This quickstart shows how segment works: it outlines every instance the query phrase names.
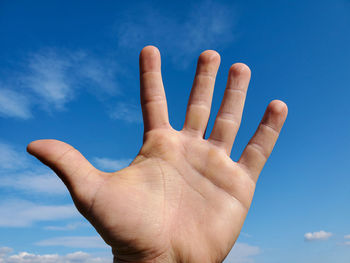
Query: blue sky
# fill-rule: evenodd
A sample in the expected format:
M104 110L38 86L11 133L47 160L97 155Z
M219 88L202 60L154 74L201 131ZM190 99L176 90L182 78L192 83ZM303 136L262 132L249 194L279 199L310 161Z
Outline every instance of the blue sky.
M47 169L25 153L26 146L32 139L55 138L72 144L100 169L109 171L125 167L137 153L142 143L143 128L139 103L138 56L143 46L151 44L159 47L162 57L162 69L172 126L180 130L184 121L186 106L199 54L206 49L214 49L220 53L222 61L217 78L211 117L208 128L209 133L222 97L229 67L236 62L244 62L252 69L252 76L242 123L231 157L236 161L256 128L266 106L273 99L282 99L289 106L289 115L276 147L260 177L254 201L238 241L225 263L313 263L348 263L350 256L350 189L350 164L348 160L350 144L349 100L350 66L350 4L349 0L317 1L99 1L3 1L0 6L0 262L111 262L110 252L87 222L79 215L62 183Z

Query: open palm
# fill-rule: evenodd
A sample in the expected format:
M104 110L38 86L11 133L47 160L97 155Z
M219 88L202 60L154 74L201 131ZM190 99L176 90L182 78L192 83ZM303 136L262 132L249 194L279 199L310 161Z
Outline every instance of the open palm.
M282 101L271 101L255 134L247 146L238 162L233 162L229 157L236 133L239 127L250 77L250 70L246 65L239 63L235 64L230 68L227 86L224 97L211 134L208 140L203 139L209 117L216 74L220 63L220 56L214 51L205 51L199 57L196 74L188 105L184 128L180 131L174 130L169 124L166 100L161 76L160 55L158 49L149 45L143 49L140 55L141 100L144 122L144 143L138 155L129 167L113 173L107 173L97 170L73 147L57 140L41 140L33 142L28 146L28 151L54 170L67 186L78 209L91 223L112 248L116 262L222 262L236 241L251 203L258 176L273 148L287 114L287 107Z

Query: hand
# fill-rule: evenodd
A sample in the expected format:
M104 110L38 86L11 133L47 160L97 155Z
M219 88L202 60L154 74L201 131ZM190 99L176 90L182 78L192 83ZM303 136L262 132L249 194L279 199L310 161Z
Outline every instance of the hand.
M32 142L28 147L28 151L54 170L67 186L78 209L91 223L112 248L116 262L221 262L227 255L237 239L250 206L259 174L271 152L287 115L287 107L283 102L275 100L270 103L255 134L246 147L237 163L229 158L234 139L240 124L245 98L250 78L250 70L246 65L239 63L233 65L230 69L225 94L209 140L203 139L209 117L215 78L220 62L220 56L214 51L205 51L199 57L196 74L190 97L184 126L181 131L174 130L169 124L166 99L162 83L160 53L155 47L147 46L141 51L140 59L141 103L144 122L144 143L138 155L129 167L113 173L107 173L97 170L73 147L57 140L41 140Z

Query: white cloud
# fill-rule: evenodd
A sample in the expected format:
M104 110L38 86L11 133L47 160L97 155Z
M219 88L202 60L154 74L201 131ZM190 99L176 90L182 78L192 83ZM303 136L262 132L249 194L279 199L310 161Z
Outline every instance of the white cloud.
M138 50L147 44L151 43L168 49L175 65L182 67L186 67L191 60L198 56L198 53L206 49L211 49L220 47L234 41L234 27L236 20L236 13L232 5L227 5L213 1L205 0L204 1L192 2L192 6L187 9L192 11L186 13L184 17L180 18L170 13L164 13L164 10L160 11L155 5L146 5L138 7L142 10L142 16L138 16L139 12L130 12L124 21L118 25L118 45L124 48L135 48Z
M239 242L234 245L232 249L226 258L225 257L224 263L253 263L255 262L253 257L261 253L261 249L259 247L250 245L245 243L239 243Z
M253 236L249 234L244 232L241 232L240 235L241 236L248 238L251 238Z
M124 120L130 123L141 123L142 121L142 116L141 109L140 107L135 105L122 102L116 105L110 112L110 117L113 119Z
M75 223L71 223L61 226L45 226L44 229L46 230L59 231L63 231L74 230L80 227L89 226L91 226L88 223L84 222L73 222Z
M95 95L102 91L110 95L118 94L118 89L116 77L117 73L118 65L114 62L109 61L89 56L85 53L81 53L79 58L75 60L76 65L75 65L81 87L90 87Z
M310 232L305 234L304 237L306 241L310 241L325 240L329 239L332 235L332 233L321 230L322 231L317 232L313 232L313 233Z
M62 181L58 177L58 176L52 173L48 174L39 174L35 172L27 172L22 174L11 174L0 177L1 178L0 183L0 187L12 188L15 189L20 190L24 192L28 192L32 193L34 192L48 194L53 195L51 194L55 194L64 195L69 193Z
M7 251L3 254L1 254L1 247L0 250L0 263L109 263L113 260L111 258L107 258L95 257L90 254L86 253L80 251L64 255L52 254L46 254L42 255L38 254L33 254L26 252L21 252L17 254L10 255L12 249ZM10 249L5 247L4 249Z
M0 142L0 171L3 170L13 170L22 169L28 165L28 160L26 156L22 153L18 151L12 146L9 144L4 143Z
M47 107L53 107L57 110L64 109L65 104L73 99L77 89L82 87L90 89L97 93L103 91L112 94L117 91L115 76L114 67L111 63L87 54L85 51L69 51L57 50L52 48L41 51L30 56L29 63L29 69L27 75L23 78L30 89L34 91L41 99L40 103Z
M13 72L11 80L16 76L17 83L7 82L0 86L0 116L28 119L32 116L32 110L35 106L39 106L47 111L51 112L55 110L63 110L68 102L74 99L79 89L88 90L98 97L102 94L114 95L118 93L116 75L117 64L109 60L94 56L84 51L74 51L60 50L56 48L47 48L31 54L24 60L21 72Z
M49 111L64 110L67 104L74 99L81 90L88 90L105 102L107 98L100 96L104 94L114 95L118 93L117 75L125 70L125 65L121 66L111 59L96 56L84 50L66 50L53 47L47 47L31 54L22 62L23 68L20 72L14 72L9 79L19 79L21 84L5 83L7 89L0 87L0 116L15 117L25 119L30 118L33 114L32 110L39 107ZM119 50L124 53L130 48L136 49L138 53L144 45L152 43L164 48L165 53L170 55L170 58L177 67L184 68L196 58L200 52L206 49L222 48L235 39L235 31L236 13L232 5L207 0L192 3L181 18L169 12L160 11L155 5L138 5L134 11L141 9L143 15L139 16L139 12L131 12L125 13L126 18L118 24L117 30ZM131 104L119 103L116 110L109 111L111 118L124 120L130 122L141 122L140 109ZM24 90L26 95L20 95Z
M96 157L93 160L94 164L95 162L96 167L107 172L113 172L121 169L124 168L129 165L132 160L130 159L122 159L118 160L106 158L102 158Z
M32 116L29 102L27 98L18 92L12 90L0 88L0 115L8 117L14 117L24 119L28 119Z
M0 259L7 254L11 253L13 250L12 248L8 247L0 247Z
M29 201L23 200L3 200L0 204L1 217L0 218L0 227L26 227L31 225L39 221L52 221L79 217L80 215L77 210L73 205L40 205Z
M104 242L100 236L68 236L64 237L57 237L40 241L35 243L36 245L43 246L60 246L74 248L108 248L109 246Z
M72 99L73 95L72 84L65 72L69 72L72 66L70 60L60 56L56 53L52 51L49 51L45 53L39 53L32 55L29 61L29 75L25 78L30 88L41 97L44 101L50 105L54 105L55 109L62 109L66 102Z
M31 164L24 154L24 152L17 151L14 147L9 144L0 142L0 188L7 189L13 189L21 191L21 193L40 193L48 195L57 194L61 195L68 194L65 186L56 175L46 172L44 173L42 168L38 169L35 165ZM2 199L0 202L0 227L24 227L29 226L39 221L52 221L79 217L80 215L73 205L44 205L21 199ZM22 173L20 170L26 170Z
M350 239L350 235L345 235L344 238L346 240L343 244L347 246L350 246L350 241L347 241Z

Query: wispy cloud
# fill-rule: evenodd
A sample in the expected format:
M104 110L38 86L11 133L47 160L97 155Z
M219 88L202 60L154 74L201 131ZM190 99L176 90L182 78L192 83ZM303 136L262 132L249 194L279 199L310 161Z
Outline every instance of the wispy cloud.
M108 248L108 245L104 242L100 236L68 236L64 237L57 237L40 241L35 243L36 245L41 246L60 246L74 248Z
M57 110L63 109L66 103L73 99L77 90L82 87L98 92L102 91L112 94L118 91L114 73L115 67L109 62L101 58L97 58L84 51L73 51L57 50L52 48L40 51L29 56L29 67L27 72L23 79L30 89L44 101L46 107L53 107Z
M253 263L255 262L253 257L261 253L261 249L257 246L253 246L245 243L241 243L237 242L234 246L224 261L224 263Z
M122 159L118 160L106 158L101 158L97 157L93 159L93 161L97 168L98 168L107 172L113 172L121 169L129 165L132 160L133 159Z
M24 80L33 91L46 103L57 109L62 109L66 102L72 99L73 95L72 82L65 72L69 72L72 66L69 58L60 56L51 49L49 52L33 54L29 60L29 71Z
M100 56L98 57L86 51L80 50L76 51L53 48L46 48L28 55L22 62L23 66L18 68L18 72L12 72L13 76L16 76L17 82L13 84L10 80L0 86L0 116L13 117L28 119L33 115L33 108L40 107L50 112L58 110L65 110L66 104L74 99L78 90L82 88L91 92L99 98L102 94L115 95L119 92L116 76L117 64L109 59L105 59Z
M42 255L38 254L34 254L26 252L21 252L17 254L9 254L12 252L12 248L4 247L0 249L0 262L3 263L110 263L112 259L108 258L94 257L93 255L86 253L80 251L64 255L52 254L44 254ZM2 250L5 253L1 253Z
M22 196L24 193L32 195L34 193L46 195L46 196L55 194L61 195L68 194L66 188L59 178L51 172L43 172L43 169L36 166L28 159L23 151L19 151L14 146L0 141L0 189L11 190L12 194L14 190L18 191L17 196ZM64 205L48 205L35 203L27 200L19 199L2 199L0 202L0 209L1 213L0 220L0 227L24 227L29 226L39 221L52 221L79 217L80 215L74 206L70 204Z
M142 16L138 16L140 12L129 12L125 21L118 25L118 43L120 47L141 49L144 45L151 43L162 47L167 48L168 52L172 57L174 64L181 67L186 67L191 60L198 56L198 52L208 49L218 48L226 45L235 39L235 24L237 20L237 16L234 7L230 5L208 0L202 1L192 2L193 8L189 8L190 11L181 19L175 15L170 13L164 13L164 10L160 11L157 6L147 4L137 8L142 9Z
M20 93L15 91L4 88L0 86L0 116L11 117L13 117L23 119L28 119L32 117L29 100L24 96Z
M329 239L333 234L331 232L327 232L322 230L321 231L315 232L310 232L305 234L304 237L305 241L310 241L325 240Z
M341 245L350 246L350 233L349 235L345 235L344 237L345 241L344 242L340 243Z
M53 51L49 51L51 52L33 54L29 60L29 73L25 80L26 80L30 88L42 98L44 99L44 101L58 109L61 109L68 100L72 99L73 93L71 86L72 83L69 83L69 79L66 75L65 72L69 70L71 66L71 62L67 58L61 57Z
M67 189L61 180L53 173L39 174L35 172L26 172L25 173L2 175L0 182L0 188L10 188L19 190L23 192L30 193L34 193L32 192L47 194L51 195L56 194L63 195L68 193Z
M118 63L111 59L115 57L110 53L104 56L98 56L86 50L70 50L54 47L46 47L23 58L17 72L13 72L11 79L16 79L16 83L5 82L0 85L0 116L27 119L35 115L34 110L38 108L51 112L67 109L67 104L76 98L82 90L88 90L105 102L107 98L102 94L115 95L120 91L118 85L119 81L116 76L125 75L125 66L121 67ZM165 12L154 5L144 4L136 5L134 12L124 13L125 19L117 24L117 32L119 51L126 52L136 48L137 54L146 44L156 44L168 54L177 68L184 68L196 58L200 52L206 49L212 49L224 47L235 39L235 26L237 18L234 6L209 0L193 2L181 19L169 11ZM111 118L135 123L141 122L141 115L138 107L128 103L120 103L108 112ZM141 8L143 16L139 15Z
M252 236L253 235L243 232L241 232L240 235L241 236L248 238L251 238Z
M88 223L84 222L73 222L75 223L71 223L61 226L45 226L44 228L45 230L58 231L69 231L74 230L80 227L82 227L91 226Z
M0 227L26 227L40 221L52 221L79 217L80 215L76 209L73 205L42 205L34 203L29 201L17 199L18 200L3 200L0 204L1 217L0 218Z
M122 120L126 121L130 123L140 123L142 122L142 118L141 107L136 105L122 102L118 103L115 107L111 108L110 113L110 117L113 119Z
M24 152L19 151L13 146L7 143L1 142L0 143L0 172L3 170L11 170L11 171L15 170L22 169L28 166L28 159L24 153Z

